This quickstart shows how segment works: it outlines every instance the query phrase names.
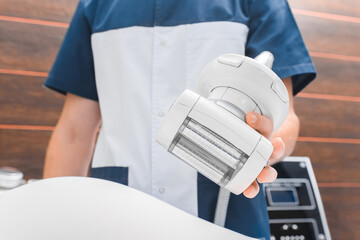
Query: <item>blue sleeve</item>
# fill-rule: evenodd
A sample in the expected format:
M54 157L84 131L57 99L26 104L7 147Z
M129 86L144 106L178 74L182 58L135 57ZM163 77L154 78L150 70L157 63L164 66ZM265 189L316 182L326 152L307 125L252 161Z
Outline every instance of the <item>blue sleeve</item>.
M79 96L93 100L98 101L97 91L95 81L93 56L91 46L91 28L85 16L84 8L80 0L74 15L61 47L54 64L44 85L47 87L64 94L68 93L68 92Z
M299 92L316 77L316 71L305 45L302 38L299 30L286 0L257 0L250 6L250 14L249 33L246 48L246 56L255 57L262 51L267 50L273 53L274 59L273 71L282 79L288 77L292 77L293 89L294 96Z

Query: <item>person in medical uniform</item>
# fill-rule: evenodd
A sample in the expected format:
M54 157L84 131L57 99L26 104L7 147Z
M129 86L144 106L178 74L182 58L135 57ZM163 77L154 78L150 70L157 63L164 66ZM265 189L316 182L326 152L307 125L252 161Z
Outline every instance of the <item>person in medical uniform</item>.
M315 78L315 70L286 0L116 0L110 1L80 0L58 55L44 85L66 95L64 107L48 146L44 170L44 177L87 175L91 164L91 176L106 179L130 186L156 197L198 217L213 221L219 190L218 186L172 155L155 142L155 136L170 105L186 89L195 90L195 84L201 70L209 61L224 53L234 53L254 57L264 50L272 52L275 58L273 70L284 81L290 96L290 109L284 124L272 135L272 121L258 114L250 113L246 116L247 123L272 141L274 150L270 163L275 163L292 152L299 132L299 122L293 107L293 97ZM266 239L270 238L269 223L262 186L255 181L243 194L236 196L232 194L228 206L225 227L249 236ZM268 165L259 175L258 182L274 181L277 172Z

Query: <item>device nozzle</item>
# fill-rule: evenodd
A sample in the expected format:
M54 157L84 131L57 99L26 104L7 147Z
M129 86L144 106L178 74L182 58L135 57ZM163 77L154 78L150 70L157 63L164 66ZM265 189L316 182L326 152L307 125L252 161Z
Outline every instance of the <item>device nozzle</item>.
M271 69L272 69L274 58L271 52L267 51L264 51L258 55L258 56L254 59L258 62L266 66Z

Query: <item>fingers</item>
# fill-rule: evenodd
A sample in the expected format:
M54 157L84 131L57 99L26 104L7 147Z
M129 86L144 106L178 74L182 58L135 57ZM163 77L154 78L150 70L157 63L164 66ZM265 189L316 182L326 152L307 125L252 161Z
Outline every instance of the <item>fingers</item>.
M254 198L258 193L260 189L258 184L255 180L243 193L245 197L250 198Z
M269 139L270 139L273 129L273 124L272 120L260 114L252 112L251 112L246 115L246 123L256 130L262 135Z
M246 123L257 131L262 135L269 139L270 139L273 131L273 124L272 120L262 115L257 113L251 112L246 115ZM273 152L269 160L276 160L281 159L285 152L285 145L282 139L279 137L272 140L272 144L274 148ZM257 178L258 182L261 183L270 182L274 181L277 177L277 171L270 166L266 166L260 173ZM243 193L245 197L250 198L254 198L258 193L260 188L258 184L255 180Z
M260 173L257 178L257 179L259 183L271 182L275 180L277 177L277 171L273 168L270 166L266 166ZM257 182L257 181L254 181L243 193L245 197L250 198L254 198L259 192L260 188Z
M261 183L270 182L274 181L277 177L277 172L274 168L270 166L266 166L260 173L257 178L258 182Z

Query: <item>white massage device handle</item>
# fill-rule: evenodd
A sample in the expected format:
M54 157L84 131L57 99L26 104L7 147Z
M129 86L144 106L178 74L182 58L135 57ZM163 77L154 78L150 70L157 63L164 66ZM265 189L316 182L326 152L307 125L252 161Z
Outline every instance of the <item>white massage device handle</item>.
M157 199L146 194L123 185L108 181L93 178L75 177L63 177L43 180L23 186L0 195L0 238L10 240L64 240L68 239L87 240L142 240L146 239L163 240L205 239L210 240L249 240L253 238L242 235L193 216Z
M279 127L287 116L289 105L289 97L285 86L279 77L271 70L274 59L273 55L269 51L264 51L254 59L240 55L234 54L226 54L219 57L208 64L206 66L201 73L198 82L198 92L204 97L214 101L220 106L226 109L236 115L245 122L245 115L251 111L259 113L271 119L274 125L274 131Z
M272 120L274 125L273 132L279 127L287 116L289 105L289 97L285 86L282 81L271 69L274 60L273 56L270 52L264 51L254 59L240 55L234 54L226 54L221 56L207 64L201 73L198 82L198 91L202 96L211 100L218 105L232 113L245 122L245 117L248 112L256 112L265 116ZM227 189L236 194L241 193L256 177L269 159L273 149L271 142L256 132L263 146L262 148L254 151L259 152L261 156L252 155L245 166L225 187ZM243 125L245 136L253 131L249 125Z

